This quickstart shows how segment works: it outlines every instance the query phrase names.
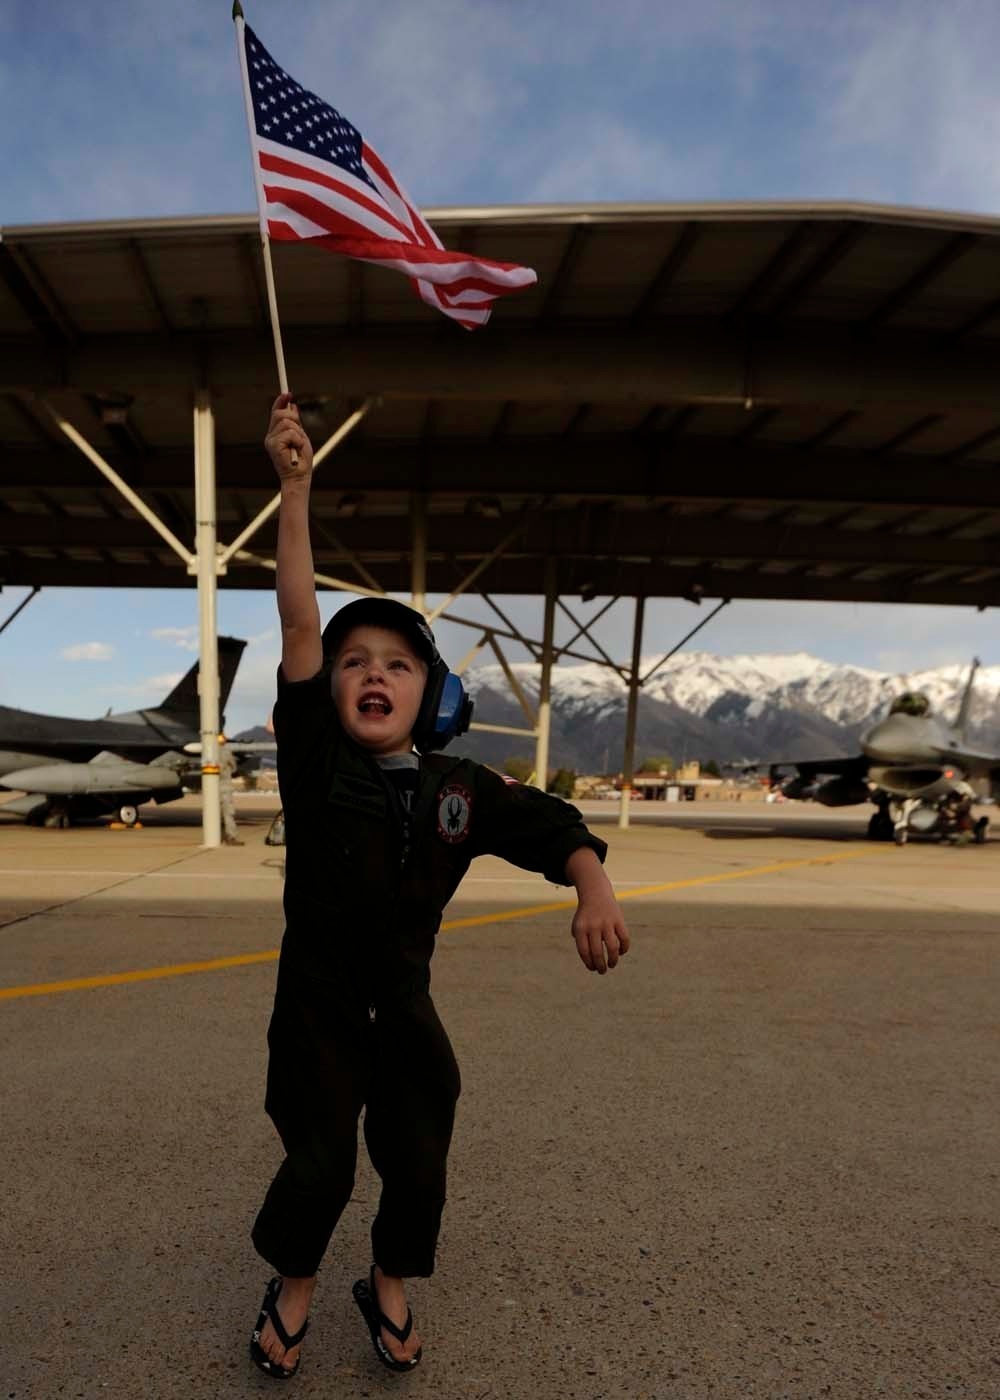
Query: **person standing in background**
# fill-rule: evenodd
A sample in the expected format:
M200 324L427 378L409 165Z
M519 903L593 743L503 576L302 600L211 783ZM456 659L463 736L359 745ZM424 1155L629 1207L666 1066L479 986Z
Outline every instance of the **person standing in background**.
M220 805L223 834L223 843L229 845L244 845L239 836L234 807L233 782L236 766L235 758L224 735L220 735L219 750L220 796Z

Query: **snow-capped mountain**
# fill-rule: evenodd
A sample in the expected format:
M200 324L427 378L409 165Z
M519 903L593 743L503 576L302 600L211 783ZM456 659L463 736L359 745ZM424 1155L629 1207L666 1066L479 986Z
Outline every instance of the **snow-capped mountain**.
M958 664L911 674L894 675L848 665L837 665L803 653L718 656L703 652L680 653L649 679L640 693L637 756L654 752L674 757L726 760L821 757L857 752L858 735L886 711L893 697L908 689L924 691L936 712L953 721L970 668ZM555 667L552 679L552 764L587 771L613 771L621 765L627 686L616 673L598 664ZM499 665L473 669L466 678L480 721L521 726L526 722ZM1000 665L979 670L970 717L970 739L1000 749ZM479 734L462 743L461 750L497 762L514 753L531 754L531 739ZM512 669L529 697L537 699L540 668L534 663L514 663ZM653 668L658 656L643 659L642 674Z

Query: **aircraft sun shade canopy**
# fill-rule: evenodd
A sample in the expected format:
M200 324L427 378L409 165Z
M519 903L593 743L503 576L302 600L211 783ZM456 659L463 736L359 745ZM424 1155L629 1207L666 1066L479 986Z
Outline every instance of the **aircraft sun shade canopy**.
M317 444L369 395L379 402L315 474L316 569L409 592L416 518L426 520L426 590L443 594L491 555L480 583L492 593L543 593L547 558L559 593L1000 604L1000 220L872 205L775 203L439 209L427 213L447 245L537 268L539 287L499 304L489 327L470 335L427 310L401 277L302 246L273 246L289 376ZM192 405L196 385L210 390L216 423L219 542L230 541L272 496L277 482L260 444L276 380L255 217L242 216L3 228L0 255L0 583L48 586L193 586L181 561L54 426L41 401L56 405L186 545L194 540ZM272 588L272 571L233 559L221 587ZM273 518L249 548L273 555Z

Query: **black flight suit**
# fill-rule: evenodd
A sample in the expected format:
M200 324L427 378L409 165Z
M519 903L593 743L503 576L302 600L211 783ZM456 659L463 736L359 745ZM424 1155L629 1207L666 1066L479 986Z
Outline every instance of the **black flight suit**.
M412 817L407 819L393 785L370 755L344 733L336 715L327 668L309 681L279 684L274 716L279 784L286 822L285 927L268 1038L269 1060L265 1106L287 1151L252 1229L255 1248L282 1276L313 1276L353 1189L360 1110L369 1155L383 1185L372 1232L373 1260L390 1276L430 1276L446 1190L446 1162L460 1082L456 1059L429 995L430 962L443 911L476 855L493 854L564 885L568 855L586 845L603 860L607 846L586 829L576 808L527 786L513 785L475 762L438 753L421 757Z

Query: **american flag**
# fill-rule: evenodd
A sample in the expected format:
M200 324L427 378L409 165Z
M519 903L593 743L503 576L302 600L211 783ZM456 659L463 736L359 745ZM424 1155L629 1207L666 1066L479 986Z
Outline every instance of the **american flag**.
M333 107L293 80L275 61L249 26L241 25L254 124L253 143L263 230L275 241L307 241L347 256L406 273L421 299L469 329L487 323L494 298L534 285L537 280L534 270L446 250L387 167L354 126Z

